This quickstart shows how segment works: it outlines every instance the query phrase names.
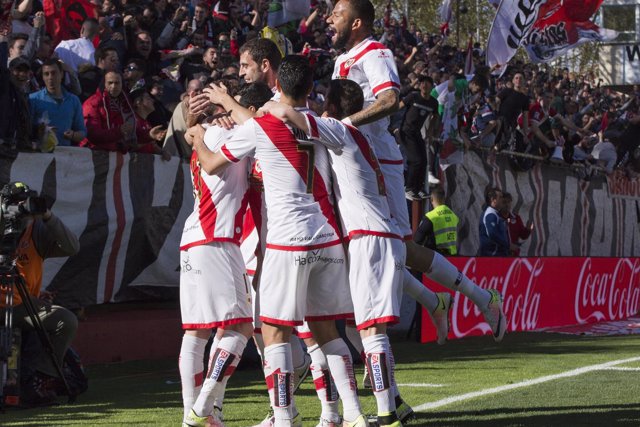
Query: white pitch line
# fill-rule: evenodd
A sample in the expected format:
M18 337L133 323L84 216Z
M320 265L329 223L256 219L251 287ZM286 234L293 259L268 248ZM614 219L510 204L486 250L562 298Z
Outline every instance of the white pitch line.
M545 376L512 384L490 388L474 392L466 393L461 395L448 397L437 401L425 403L413 408L415 412L426 411L462 401L485 396L511 390L539 384L554 380L576 376L594 371L606 369L621 364L640 361L640 357L633 358L616 360L600 364L587 366L557 374Z
M622 367L606 367L608 368L603 368L602 370L621 371L640 371L640 368Z
M405 384L397 384L397 386L402 387L415 387L420 388L418 387L433 388L444 387L445 385L446 384L441 384L421 383L407 383Z

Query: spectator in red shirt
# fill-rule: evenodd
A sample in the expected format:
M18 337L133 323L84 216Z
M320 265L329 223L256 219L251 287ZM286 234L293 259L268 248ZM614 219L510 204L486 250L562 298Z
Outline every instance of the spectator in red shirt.
M520 245L522 244L521 240L526 240L531 234L534 228L533 222L529 221L526 226L519 215L512 210L512 197L510 193L504 192L503 197L504 203L500 213L507 223L508 233L511 245L510 244L511 255L516 256L520 256Z

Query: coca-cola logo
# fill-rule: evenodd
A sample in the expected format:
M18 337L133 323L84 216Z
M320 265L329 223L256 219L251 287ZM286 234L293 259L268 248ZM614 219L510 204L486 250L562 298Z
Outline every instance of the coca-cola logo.
M536 329L540 315L541 293L538 289L538 282L544 267L544 261L538 258L532 261L526 258L514 258L508 268L494 273L493 268L491 274L481 274L476 258L469 258L462 271L470 279L480 287L484 289L496 289L504 296L503 309L508 321L507 329L512 331ZM486 323L479 308L470 300L457 293L452 314L452 332L458 338L477 333L490 333L490 327Z
M620 258L613 269L604 266L599 269L593 268L593 262L592 258L586 258L580 270L575 293L574 309L576 321L580 324L587 323L591 321L612 320L623 319L638 313L640 294L640 259Z

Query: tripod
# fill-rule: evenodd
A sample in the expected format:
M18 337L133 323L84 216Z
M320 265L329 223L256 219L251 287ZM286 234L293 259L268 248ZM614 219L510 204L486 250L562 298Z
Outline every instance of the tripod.
M13 322L13 289L17 290L31 322L38 336L43 347L48 354L63 384L68 397L68 403L75 402L76 397L72 392L64 375L61 362L57 358L49 336L44 327L38 314L38 310L28 293L23 279L21 275L17 273L14 264L8 270L0 272L0 288L7 292L7 307L4 316L4 327L0 334L0 356L3 356L4 340L5 334L8 338L8 347L10 350L11 340L11 330ZM5 378L0 375L0 392L4 386ZM6 364L6 358L0 357L0 361ZM6 329L8 333L3 333ZM2 369L3 374L6 369ZM0 407L2 406L2 402L0 402Z

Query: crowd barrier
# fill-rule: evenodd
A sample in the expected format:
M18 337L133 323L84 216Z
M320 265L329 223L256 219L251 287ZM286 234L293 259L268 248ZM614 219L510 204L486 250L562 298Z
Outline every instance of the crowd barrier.
M57 292L57 301L71 308L119 301L176 298L179 279L179 243L185 219L193 209L193 195L188 164L175 157L167 162L155 155L111 153L73 147L58 147L54 153L19 153L17 158L0 157L0 183L19 180L42 192L56 214L79 236L81 249L76 256L46 260L42 286ZM450 206L460 216L459 235L461 255L474 255L478 247L478 223L483 207L482 193L487 185L496 185L513 194L515 207L526 221L532 219L535 224L533 235L521 245L524 256L555 256L562 255L640 257L640 237L638 229L640 218L638 183L618 177L608 181L602 177L588 181L580 180L565 169L538 164L528 172L515 172L504 156L485 156L469 151L463 164L447 168L445 183Z
M472 280L484 289L496 289L502 293L508 332L529 331L561 326L576 325L604 321L625 319L637 314L640 307L640 258L588 257L530 257L511 258L489 257L450 257L450 261ZM478 308L468 299L459 293L455 293L453 307L451 311L451 326L448 339L454 339L486 334L491 332ZM435 330L427 313L422 312L421 342L435 341L436 336ZM451 291L424 278L425 285L435 291Z

